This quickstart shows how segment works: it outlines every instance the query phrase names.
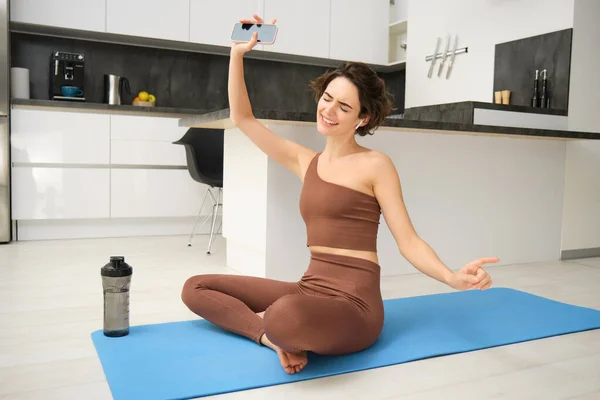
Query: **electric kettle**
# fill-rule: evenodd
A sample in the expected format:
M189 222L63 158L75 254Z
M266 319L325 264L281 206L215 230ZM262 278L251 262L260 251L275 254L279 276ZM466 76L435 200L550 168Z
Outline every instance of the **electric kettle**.
M113 105L121 105L123 101L123 95L125 90L129 94L131 93L130 89L130 85L128 79L124 77L113 75L104 75L104 87L105 103Z

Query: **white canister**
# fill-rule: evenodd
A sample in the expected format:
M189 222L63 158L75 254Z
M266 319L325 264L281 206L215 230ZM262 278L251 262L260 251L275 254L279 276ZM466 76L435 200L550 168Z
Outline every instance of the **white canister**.
M11 97L13 98L30 99L30 90L29 69L17 67L11 67Z

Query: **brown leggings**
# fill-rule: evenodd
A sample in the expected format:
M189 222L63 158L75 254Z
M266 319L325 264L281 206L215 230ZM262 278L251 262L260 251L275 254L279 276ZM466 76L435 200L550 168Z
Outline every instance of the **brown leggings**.
M320 253L311 257L310 265L301 280L297 282L287 282L255 277L223 274L195 275L186 281L182 293L182 300L191 311L210 322L224 329L246 337L258 343L264 333L274 345L288 352L311 351L318 354L337 355L360 351L372 345L377 339L383 326L383 304L379 286L380 268L376 263L357 258ZM256 314L265 311L264 320Z

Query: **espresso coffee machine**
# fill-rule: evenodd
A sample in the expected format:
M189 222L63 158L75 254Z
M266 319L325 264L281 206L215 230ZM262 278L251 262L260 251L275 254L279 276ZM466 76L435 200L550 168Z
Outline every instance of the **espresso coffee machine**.
M84 55L82 54L54 51L50 58L50 85L49 90L50 99L55 100L85 101L84 90Z

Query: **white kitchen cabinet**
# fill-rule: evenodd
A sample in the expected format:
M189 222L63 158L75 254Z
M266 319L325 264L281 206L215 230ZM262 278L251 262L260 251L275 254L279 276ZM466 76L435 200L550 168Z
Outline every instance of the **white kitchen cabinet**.
M110 156L110 115L38 110L13 109L11 113L11 150L13 163L95 164L108 165Z
M12 220L59 219L81 219L108 218L110 210L109 202L110 198L110 169L58 168L20 167L12 167Z
M234 25L241 19L248 18L252 18L253 14L264 15L264 0L229 0L225 1L203 0L190 0L190 41L196 43L229 46L231 45L231 35Z
M79 0L75 1L69 0L11 0L10 5L11 21L54 26L76 29L105 32L106 30L106 0Z
M112 169L111 174L111 218L154 217L187 217L196 215L206 192L207 186L194 181L187 170L143 169ZM206 201L205 207L208 207L204 214L210 214L210 200Z
M187 166L185 150L184 146L163 142L140 141L118 140L111 140L111 165L132 165L175 166Z
M170 118L139 116L113 115L111 119L111 164L142 165L156 165L187 166L185 150L184 146L172 144L173 142L179 140L190 128L178 126L179 118Z
M167 1L157 0L106 0L106 10L107 32L126 35L181 41L189 41L189 18L190 0L171 0Z
M389 24L389 0L331 0L330 39L330 58L348 61L355 61L378 64L388 64Z
M330 15L330 0L305 0L301 1L283 0L265 0L264 11L265 23L276 17L279 29L275 43L271 45L264 45L264 50L282 53L328 58L330 39L329 35Z
M183 137L189 128L179 126L179 122L180 118L170 118L149 116L111 115L111 140L118 140L150 141L157 142L172 142L178 140Z

